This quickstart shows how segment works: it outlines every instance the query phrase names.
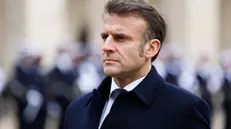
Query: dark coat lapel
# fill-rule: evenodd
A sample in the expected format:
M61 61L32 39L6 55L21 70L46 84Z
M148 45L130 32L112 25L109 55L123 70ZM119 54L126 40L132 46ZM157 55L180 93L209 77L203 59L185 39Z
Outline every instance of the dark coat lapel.
M87 109L85 114L86 114L84 118L83 119L83 129L98 129L99 123L104 106L105 103L108 98L110 91L111 82L111 78L110 77L106 77L108 78L105 78L98 88L93 90L92 95L89 100L87 104L86 105L86 109Z

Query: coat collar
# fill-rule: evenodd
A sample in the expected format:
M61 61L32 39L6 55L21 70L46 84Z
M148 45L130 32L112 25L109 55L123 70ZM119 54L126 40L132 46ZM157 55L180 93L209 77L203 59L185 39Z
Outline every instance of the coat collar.
M165 82L161 76L158 73L155 67L153 65L149 73L148 74L138 86L131 91L132 92L136 94L139 99L147 105L148 105L152 102L159 91ZM92 99L92 98L97 97L95 98L101 99L101 101L105 102L108 98L110 93L111 83L111 77L106 77L99 86L98 88L93 90L92 95L92 96L86 104L86 107Z
M133 92L138 96L140 100L144 102L147 106L151 104L152 100L153 101L160 90L164 85L165 81L164 80L158 73L154 66L153 65L151 70L141 83L131 92Z
M85 106L87 108L86 113L86 114L83 118L86 123L83 124L83 128L92 129L97 129L99 124L100 116L101 116L104 105L108 98L110 93L111 81L112 80L111 77L106 77L97 89L94 89ZM132 92L146 105L150 105L153 100L160 90L164 83L164 81L157 72L154 66L153 66L151 70L148 74L143 80L136 88L131 91Z

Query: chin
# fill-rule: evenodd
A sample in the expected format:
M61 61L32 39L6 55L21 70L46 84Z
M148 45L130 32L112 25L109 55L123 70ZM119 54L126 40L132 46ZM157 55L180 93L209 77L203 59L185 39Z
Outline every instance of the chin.
M105 75L113 77L116 76L120 75L120 73L117 69L109 68L104 68L104 73Z

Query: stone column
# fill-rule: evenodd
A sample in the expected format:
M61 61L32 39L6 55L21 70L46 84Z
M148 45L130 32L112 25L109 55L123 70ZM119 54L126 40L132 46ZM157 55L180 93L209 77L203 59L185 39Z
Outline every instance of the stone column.
M88 24L87 17L87 16L89 12L84 12L88 10L85 9L86 6L87 8L86 3L88 1L84 0L68 0L67 4L68 20L68 30L70 33L71 37L76 40L79 37L81 28L83 25Z
M219 23L220 15L219 13L220 9L220 0L202 0L204 1L198 0L149 0L150 3L162 14L166 21L168 25L168 32L165 43L177 43L180 47L179 51L182 51L185 61L193 64L197 61L199 57L202 52L208 53L213 60L211 63L216 63L217 59L217 55L219 50L220 36L220 21Z
M3 7L0 7L3 11L3 23L4 27L3 32L3 41L1 44L1 59L3 63L3 67L8 71L12 70L12 66L14 65L16 56L17 55L17 51L21 44L20 43L21 38L24 37L25 32L24 28L25 28L25 4L25 0L2 0L0 5Z
M184 45L185 40L184 37L185 31L184 33L184 28L185 18L184 20L185 12L181 10L184 10L185 6L184 7L185 0L149 0L149 1L155 8L161 14L165 20L167 24L167 28L168 30L166 38L165 43L175 43L179 44Z
M103 15L104 6L107 1L108 0L87 0L85 6L85 15L89 25L90 31L90 40L96 42L100 42L102 41L100 37L100 33L102 32L103 28L102 13Z
M3 51L6 41L6 35L5 31L6 29L5 25L6 27L6 23L5 12L6 14L5 9L5 1L4 0L0 1L0 46L1 44L0 51L0 62L1 68L4 63L4 60L3 55L4 55Z
M231 1L229 0L221 0L221 14L220 12L221 16L221 44L220 42L221 46L221 50L231 49L231 14L230 16L231 12Z
M26 0L26 6L25 10L26 16L26 40L32 41L36 41L34 43L42 49L44 60L44 65L47 66L51 66L54 60L55 52L56 49L58 44L63 40L68 37L69 39L70 35L70 34L68 30L68 19L67 4L67 0Z
M186 61L192 63L193 63L198 60L198 59L201 55L201 54L205 52L209 54L209 58L212 59L210 63L212 64L216 64L217 62L219 50L220 38L220 0L186 0L185 6L185 10L181 10L186 12L185 19L185 40L186 38L185 43L186 43L184 51L185 55L187 56Z

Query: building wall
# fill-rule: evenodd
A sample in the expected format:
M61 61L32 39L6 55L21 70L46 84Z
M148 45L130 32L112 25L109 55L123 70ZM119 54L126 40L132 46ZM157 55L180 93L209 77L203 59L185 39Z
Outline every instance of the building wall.
M16 57L17 49L18 48L20 47L20 39L25 36L24 35L26 22L25 24L24 14L24 10L25 2L24 0L17 1L19 0L1 0L0 6L1 13L3 17L0 18L0 19L4 21L1 23L3 26L3 30L0 30L2 33L3 34L1 38L2 41L1 46L1 52L0 50L1 57L0 61L1 61L4 68L7 71L11 70L13 65L14 59Z
M4 31L6 30L5 25L5 10L4 12L5 8L4 3L6 1L2 0L0 2L0 44L1 46L4 45L5 41L6 43L5 36L5 32ZM3 59L3 55L1 53L0 56L0 65L3 65L4 61ZM0 52L4 51L3 50L2 46L1 48L0 46Z
M159 10L167 21L168 27L167 43L173 43L178 44L179 50L182 54L183 57L186 62L193 64L199 59L202 53L210 55L211 60L211 64L217 63L217 56L219 52L220 32L220 5L219 0L202 0L204 1L198 0L189 1L183 0L149 0L155 8L156 5L157 10Z
M227 48L231 49L231 1L229 0L221 0L221 42L219 44L221 45L220 49L222 50L229 49Z

